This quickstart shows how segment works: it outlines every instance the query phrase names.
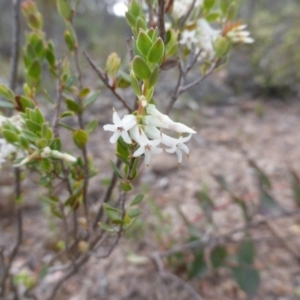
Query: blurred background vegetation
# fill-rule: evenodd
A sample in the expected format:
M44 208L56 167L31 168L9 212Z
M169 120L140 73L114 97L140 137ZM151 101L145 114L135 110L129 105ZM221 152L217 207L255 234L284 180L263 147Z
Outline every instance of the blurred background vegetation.
M300 38L299 26L300 22L300 0L241 0L241 17L249 26L256 43L250 47L241 46L232 54L232 58L227 69L226 88L231 90L224 95L232 96L237 93L241 94L246 92L254 95L283 98L292 94L298 95L299 89L300 70L298 68L300 61L300 55L297 42ZM130 31L123 17L117 18L113 16L112 7L117 0L113 1L85 0L79 6L79 13L76 19L76 25L81 44L85 48L92 52L98 63L104 64L106 58L110 52L117 50L121 58L127 54L126 40L130 35ZM1 71L0 81L7 77L11 38L10 5L7 5L8 1L0 1L0 34L1 38L0 51L0 61ZM45 20L45 30L48 36L54 40L57 46L64 45L62 32L64 28L63 24L56 12L55 0L36 0ZM208 92L200 95L196 94L194 98L200 97L209 98L209 87ZM219 95L224 97L222 88Z

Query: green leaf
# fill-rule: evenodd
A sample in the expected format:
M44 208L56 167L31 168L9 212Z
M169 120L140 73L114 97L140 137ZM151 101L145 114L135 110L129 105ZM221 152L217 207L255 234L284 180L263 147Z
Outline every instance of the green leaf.
M300 207L300 181L298 176L295 172L291 170L290 172L291 176L291 187L293 191L294 199L297 207Z
M128 23L131 28L135 28L136 26L136 19L130 12L126 12L125 16Z
M256 269L246 266L239 266L232 269L233 275L240 288L245 292L250 299L252 299L255 295L259 287L260 283L260 277L259 273Z
M136 43L139 50L143 55L146 58L150 49L152 46L152 41L144 31L141 31L138 36Z
M17 102L20 106L22 111L25 111L27 107L28 108L33 109L35 108L35 104L33 100L29 98L24 96L19 96L21 97L16 97L17 101Z
M127 192L131 190L132 190L132 184L131 186L130 182L122 182L124 181L120 182L119 187L120 187L122 191Z
M83 108L85 108L90 105L92 104L99 98L100 92L97 92L93 94L86 99L83 103Z
M40 166L43 171L48 173L52 171L53 166L50 160L51 159L47 159L43 158L40 163Z
M90 134L96 129L98 125L98 121L97 120L93 120L91 121L87 124L86 129L87 133Z
M82 89L79 94L79 97L82 98L86 97L91 91L90 88L86 87Z
M260 190L260 207L259 209L260 213L265 214L267 214L271 212L277 212L281 210L280 206L279 205L271 195L265 189L261 187Z
M34 60L32 64L31 65L28 70L28 74L29 76L37 81L39 80L42 72L42 68L40 62L38 60Z
M122 213L123 212L119 209L114 207L109 204L105 203L103 203L103 206L104 210L108 210L113 211L118 213Z
M140 30L141 29L145 31L147 30L147 26L146 22L143 18L139 16L136 20L136 29L138 33Z
M49 128L48 124L44 123L42 126L42 137L49 141L50 140L53 138L53 132L51 128Z
M147 31L147 35L151 38L153 42L157 40L157 37L158 33L157 29L151 28Z
M219 58L220 58L224 56L228 53L230 47L230 43L228 39L224 37L218 37L214 44L214 48L216 53L216 57Z
M70 111L66 111L62 113L59 117L59 119L60 119L72 116L74 115L74 112Z
M219 6L222 13L225 14L231 3L232 2L236 0L219 0Z
M41 280L45 278L48 272L49 268L49 267L48 265L44 265L40 270L38 274L38 279Z
M74 76L69 77L66 83L65 88L67 89L73 86L73 85L76 81L77 80L77 76L76 75L72 75Z
M28 149L29 147L29 142L28 140L24 135L20 135L19 137L19 141L21 145L24 149Z
M132 0L129 7L130 11L130 12L134 17L138 17L141 13L142 12L142 8L140 4L137 0Z
M218 12L213 12L211 13L206 16L206 20L210 23L218 21L220 18L220 13Z
M136 218L138 216L142 214L142 210L140 208L136 207L134 208L132 207L126 210L126 214L132 219L132 218Z
M156 64L149 79L148 87L149 89L155 86L156 83L158 79L159 75L159 68L158 64Z
M238 252L238 258L239 264L243 265L244 264L248 265L252 265L255 257L255 246L252 240L248 238L245 238L241 243Z
M140 194L136 196L135 197L131 203L130 202L130 206L133 206L138 204L143 200L144 196L143 194Z
M58 10L61 16L65 19L70 21L72 17L72 10L68 0L57 0L57 4Z
M50 144L49 146L51 150L56 150L61 151L61 145L62 147L61 140L59 138L55 138ZM23 132L24 134L24 131Z
M4 98L13 103L15 102L15 95L13 91L4 85L2 84L0 84L0 96L4 97Z
M125 72L121 70L118 72L119 76L118 78L117 85L118 87L124 89L130 86L131 84L131 80L129 74L128 74Z
M88 133L85 131L80 129L73 132L73 139L78 148L82 149L87 143L88 141Z
M19 138L17 134L15 132L8 130L2 130L2 134L6 141L10 143L12 143L19 142Z
M15 105L13 103L1 100L0 101L0 107L3 108L13 109Z
M151 77L151 72L147 64L141 57L137 56L135 56L134 60L133 58L132 67L134 72L137 77L143 80L149 79L150 75Z
M227 20L230 21L234 21L234 20L236 17L238 10L238 8L237 3L234 2L232 3L231 4L227 10L226 14L227 16Z
M26 126L30 131L35 132L40 132L42 128L41 125L31 120L26 120L25 122Z
M202 278L207 272L208 268L207 264L205 260L204 252L203 251L199 251L195 256L193 261L191 261L188 265L188 278L191 279L195 278L196 277Z
M42 138L40 140L39 138L36 142L37 147L40 147L38 148L43 149L48 146L48 141L46 139Z
M110 164L115 173L117 174L119 178L123 179L123 176L120 170L119 169L112 160L110 160Z
M47 48L45 54L46 59L51 67L54 67L56 62L56 59L54 51L51 50L53 49Z
M141 95L141 92L139 84L137 79L133 71L131 71L130 74L130 78L132 87L136 95L139 96Z
M36 142L39 138L39 136L32 132L28 130L24 129L23 131L22 129L22 133L26 139L27 137L27 139L32 142Z
M66 99L66 101L65 99L66 105L69 110L74 112L77 113L80 111L80 107L79 106L75 101L70 99Z
M218 246L214 248L211 253L211 261L214 268L218 268L222 266L224 263L227 257L227 251L226 247L222 246Z
M111 220L119 219L120 217L121 211L118 209L106 203L103 204L104 211L107 217Z
M113 233L117 232L118 230L118 228L113 227L107 224L100 222L98 223L101 228L108 232Z
M206 8L204 9L208 11L212 9L215 5L216 0L204 0L204 2L203 7Z
M160 65L162 61L164 54L165 49L164 44L161 38L158 38L151 48L148 55L148 61L152 63L156 63Z
M196 195L197 200L198 198L199 203L207 218L211 223L212 221L212 213L214 208L214 204L212 200L207 193L203 190L201 191L199 191Z

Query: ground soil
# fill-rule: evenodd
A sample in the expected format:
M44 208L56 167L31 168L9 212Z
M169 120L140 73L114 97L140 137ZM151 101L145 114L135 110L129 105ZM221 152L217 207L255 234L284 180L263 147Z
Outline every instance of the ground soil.
M200 231L208 236L215 236L229 232L233 229L242 226L244 221L239 207L233 203L228 194L222 190L214 178L215 174L224 176L235 193L243 198L253 212L258 204L258 192L256 178L246 159L253 159L271 179L273 184L273 195L283 208L289 210L295 208L289 183L289 167L300 173L300 154L298 145L300 144L300 103L295 100L289 103L281 102L264 102L245 98L228 105L200 105L194 102L192 111L183 104L177 106L173 116L193 127L199 132L189 141L190 153L178 169L176 157L165 154L160 155L154 158L150 167L142 166L142 176L135 183L136 188L132 195L142 190L137 188L142 186L147 195L142 206L143 214L133 229L125 235L109 258L104 260L91 259L80 272L64 284L56 299L84 300L101 299L109 300L150 299L176 300L193 299L188 289L179 282L170 278L162 279L159 275L156 266L149 258L154 251L165 251L186 241L188 233L178 213L178 207ZM261 285L255 300L289 300L298 299L295 294L300 287L300 218L294 217L272 221L270 226L262 225L250 230L256 246L256 256L254 265L261 273ZM32 269L37 268L45 247L52 251L59 235L59 226L51 221L40 204L41 192L35 190L34 178L24 180L25 200L24 218L25 230L24 242L14 266L14 271L23 264ZM234 281L228 268L221 268L217 270L211 270L206 277L193 279L187 282L206 300L242 300L247 298ZM91 181L90 198L96 207L105 190L105 186L98 184L111 175L107 159L112 158L113 146L107 142L110 134L100 129L92 135L90 142L90 152L94 157L95 166L99 169L99 174ZM10 171L0 173L0 245L12 245L14 238L14 220L12 191L10 187L13 177ZM209 226L197 201L195 194L203 188L207 189L216 206L212 216L215 227ZM111 105L102 103L99 107L99 111L90 114L86 121L97 116L100 125L109 123L111 118ZM233 236L228 246L229 252L233 255L244 233L239 232ZM174 272L186 282L185 271L176 270L165 260L165 271ZM48 285L61 275L57 272L48 281ZM154 213L154 207L158 207L162 214ZM257 219L265 217L258 214Z

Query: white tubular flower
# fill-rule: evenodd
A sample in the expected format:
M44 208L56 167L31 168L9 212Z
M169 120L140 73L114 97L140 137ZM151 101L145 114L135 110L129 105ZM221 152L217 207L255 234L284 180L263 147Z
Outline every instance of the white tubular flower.
M178 19L186 15L188 12L190 8L193 3L193 0L175 0L173 4L172 15L175 19ZM195 1L195 5L194 7L202 6L203 2L203 0L197 0Z
M45 158L49 158L50 157L64 160L70 162L75 162L78 160L75 157L67 153L63 153L59 151L55 150L51 150L49 147L45 147L41 153L41 157Z
M181 35L181 37L179 43L183 45L186 45L189 50L191 50L193 45L195 45L199 42L198 41L196 37L196 32L195 30L189 31L191 30L184 30Z
M76 162L77 160L77 158L67 153L63 153L56 150L52 150L51 155L54 158L62 159L62 160L70 162Z
M49 158L51 155L52 150L48 147L45 147L41 153L41 157L45 158Z
M0 127L5 123L9 122L10 123L16 127L17 129L21 130L22 126L24 122L21 116L19 115L21 114L18 114L13 116L9 118L8 118L2 115L0 115Z
M113 123L115 124L108 124L103 126L104 130L114 132L110 140L111 143L116 143L120 136L121 136L126 143L131 144L132 142L127 131L136 125L137 124L135 115L128 115L124 116L122 120L121 120L116 111L114 111L113 116Z
M34 151L33 153L23 159L19 164L15 164L14 166L16 167L20 167L26 164L35 158L39 156L39 151Z
M139 126L136 126L131 129L130 130L130 134L132 138L133 139L138 143L140 147L133 153L133 157L138 157L144 154L145 156L145 162L147 166L149 166L151 161L151 157L153 154L157 154L162 152L162 149L156 147L161 143L160 139L149 140L143 131Z
M0 168L1 168L3 163L5 163L8 157L12 154L17 152L17 151L16 147L6 142L6 140L1 138L0 141Z
M220 30L217 30L211 27L209 23L203 18L202 18L198 20L197 25L196 34L197 44L198 48L203 50L203 52L200 57L205 57L209 59L211 59L215 56L214 43L216 40L219 35L220 37Z
M246 25L236 25L238 26L233 26L232 29L228 30L228 32L224 35L226 36L234 43L238 43L249 44L254 42L254 39L250 37L250 32L245 30L244 29L248 26Z
M0 128L6 121L7 123L7 118L5 116L1 115L0 116Z
M182 161L182 151L186 153L188 157L189 155L189 149L185 144L186 142L190 140L192 134L187 135L189 136L183 137L179 137L178 139L174 138L162 133L155 127L151 126L147 126L146 131L146 135L150 138L161 138L161 143L171 148L165 149L163 150L169 153L174 153L176 152L178 159L178 164L180 165Z
M175 122L168 117L167 115L163 114L156 109L155 105L151 104L148 104L146 108L147 111L150 116L146 116L144 119L145 121L145 125L158 127L167 129L175 131L181 133L197 133L193 129L181 123L177 122Z

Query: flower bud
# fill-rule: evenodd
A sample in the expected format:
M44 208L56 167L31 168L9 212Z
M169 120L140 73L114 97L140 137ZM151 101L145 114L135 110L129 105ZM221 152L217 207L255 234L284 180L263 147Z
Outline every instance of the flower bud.
M115 77L115 76L119 69L120 68L121 60L115 52L113 52L108 56L106 64L106 70L109 76L110 75L111 77Z
M78 244L78 248L81 253L86 253L89 249L89 244L85 241L80 241Z

